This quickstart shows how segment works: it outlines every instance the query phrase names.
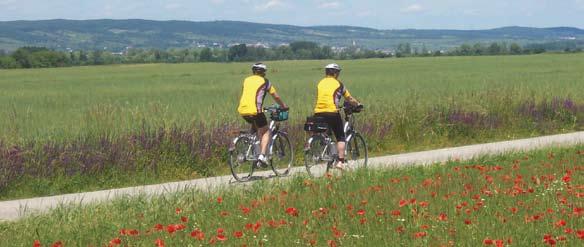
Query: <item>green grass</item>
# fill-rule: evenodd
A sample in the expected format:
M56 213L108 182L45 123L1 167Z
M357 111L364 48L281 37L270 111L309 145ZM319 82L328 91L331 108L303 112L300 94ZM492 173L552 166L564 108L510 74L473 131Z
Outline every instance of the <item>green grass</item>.
M236 111L243 78L249 75L249 63L207 64L153 64L0 71L0 119L0 172L0 192L0 200L129 186L227 174L226 149L235 129L246 126ZM584 54L545 54L527 56L458 57L379 59L344 61L341 79L354 95L367 106L367 110L358 116L358 128L365 134L372 154L378 155L569 132L582 130L584 125ZM268 75L292 110L288 126L296 149L300 150L306 137L301 127L305 117L311 115L316 93L316 82L322 78L322 66L331 61L270 61ZM574 110L566 110L563 105L564 99L574 103ZM520 110L533 102L535 113Z
M231 246L305 246L309 245L326 246L331 241L340 246L482 246L485 240L502 240L505 246L543 246L546 234L561 246L581 246L584 241L584 166L584 146L570 148L553 149L483 158L466 162L451 162L424 167L411 167L387 170L362 170L354 173L317 179L295 177L287 181L263 181L248 187L228 187L214 191L188 191L152 198L142 197L117 199L109 203L81 207L77 206L59 208L45 215L35 216L9 223L0 223L0 238L5 246L27 246L38 240L45 245L60 241L66 246L102 246L119 237L123 246L153 246L157 239L163 240L167 246L195 246L218 242ZM190 233L197 229L205 233L201 241L192 237ZM135 236L124 235L122 229L138 231ZM170 233L169 229L180 224L186 228ZM217 229L223 229L226 240L222 241ZM235 237L236 232L242 232L242 238ZM162 230L155 230L158 223Z
M4 106L0 112L0 138L8 142L51 140L66 140L95 131L114 135L141 128L144 120L152 126L189 126L193 123L205 122L211 124L240 121L236 111L242 79L249 74L249 63L222 64L161 64L104 66L27 70L0 70L0 104ZM417 58L399 59L343 61L342 65L345 69L341 78L356 97L362 100L370 109L370 115L384 113L393 118L412 106L421 111L437 105L457 104L464 108L482 111L501 106L495 104L501 100L519 101L533 98L538 99L570 96L576 99L583 93L584 61L582 54L571 55ZM312 111L315 95L315 84L322 76L322 67L327 61L287 61L267 63L270 67L269 77L292 108L292 120L299 122Z

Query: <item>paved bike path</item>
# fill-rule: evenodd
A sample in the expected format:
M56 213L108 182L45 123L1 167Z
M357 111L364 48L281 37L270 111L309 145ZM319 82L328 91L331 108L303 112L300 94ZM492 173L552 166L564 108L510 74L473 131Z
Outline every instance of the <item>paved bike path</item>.
M188 181L161 184L82 193L8 201L0 201L0 221L7 221L16 220L29 215L45 212L60 205L85 205L98 202L108 201L118 197L140 195L156 195L180 191L191 188L207 191L232 184L237 185L245 185L250 183L232 183L232 176L222 176L216 177L199 179ZM368 167L385 168L412 165L421 165L438 163L450 160L466 160L486 155L494 155L512 152L534 150L548 147L569 146L579 144L584 144L584 131L574 133L517 140L442 149L370 158ZM268 178L274 174L270 170L253 174L259 178ZM290 175L306 173L305 167L296 167L291 170Z

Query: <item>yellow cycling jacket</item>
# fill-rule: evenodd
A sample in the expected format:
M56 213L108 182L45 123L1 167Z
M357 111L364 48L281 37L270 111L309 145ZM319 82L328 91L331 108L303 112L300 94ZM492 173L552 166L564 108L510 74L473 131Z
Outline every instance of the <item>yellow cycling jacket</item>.
M263 112L262 107L264 98L268 92L272 94L276 93L276 89L270 82L268 79L257 75L253 75L245 79L243 83L243 88L238 109L239 114L243 116L251 116L256 115Z
M342 97L347 98L351 96L350 92L346 89L342 83L333 77L328 76L322 80L318 83L317 90L317 100L315 109L315 113L337 113L340 106L340 101Z

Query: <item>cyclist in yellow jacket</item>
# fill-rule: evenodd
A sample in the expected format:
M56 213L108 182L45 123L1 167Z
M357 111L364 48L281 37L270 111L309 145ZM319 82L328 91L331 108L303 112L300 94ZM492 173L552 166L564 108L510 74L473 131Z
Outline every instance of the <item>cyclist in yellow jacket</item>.
M317 88L317 100L315 110L315 117L320 117L325 120L329 127L334 133L337 142L338 158L339 162L333 166L339 169L344 169L346 144L345 139L346 137L344 132L343 121L339 112L342 97L353 105L360 105L359 101L352 97L350 93L338 79L342 68L337 64L332 64L326 65L325 70L326 77L319 82Z
M262 63L257 63L252 66L252 71L253 75L246 78L243 83L243 88L238 109L239 114L251 125L253 130L257 132L258 137L261 143L261 150L258 159L262 166L266 167L268 163L267 157L265 156L270 137L267 124L268 124L265 114L263 112L263 102L265 97L268 92L284 111L288 109L287 105L282 101L275 88L272 84L266 77L267 66Z

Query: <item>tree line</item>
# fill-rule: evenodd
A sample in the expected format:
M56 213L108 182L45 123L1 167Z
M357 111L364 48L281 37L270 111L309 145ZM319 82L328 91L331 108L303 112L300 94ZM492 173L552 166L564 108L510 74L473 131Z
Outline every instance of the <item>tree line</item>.
M473 45L465 44L447 51L430 51L425 46L415 47L408 43L398 44L394 51L376 51L355 47L335 48L328 46L321 46L314 42L300 41L288 45L270 48L258 47L241 44L222 49L218 48L201 48L160 50L154 49L128 49L123 52L115 53L103 50L85 51L56 51L41 47L22 47L11 53L0 50L0 68L6 69L15 68L40 68L95 65L121 64L160 63L230 62L284 60L320 59L333 59L338 60L372 58L426 56L464 56L536 54L545 52L548 48L544 45L530 45L523 47L515 43L510 44L493 42L489 44L477 43ZM578 52L582 50L575 48L564 52Z

